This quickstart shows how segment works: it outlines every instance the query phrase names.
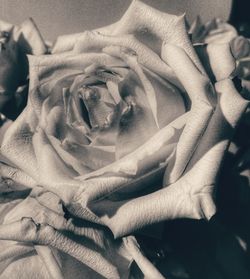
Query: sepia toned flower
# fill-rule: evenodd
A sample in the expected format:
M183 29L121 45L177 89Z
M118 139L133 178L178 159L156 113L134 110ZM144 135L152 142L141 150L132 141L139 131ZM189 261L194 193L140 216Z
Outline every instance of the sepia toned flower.
M199 16L198 16L189 29L189 33L191 36L193 44L197 46L202 44L203 46L213 44L230 45L230 50L232 54L235 59L237 64L234 75L244 80L243 83L244 85L244 82L249 89L249 86L246 80L249 80L249 75L250 69L249 65L250 49L250 43L249 39L243 36L239 35L236 29L229 23L225 22L218 18L216 18L204 24Z
M27 93L28 63L26 54L38 55L47 53L47 48L40 33L32 19L28 19L19 26L15 26L4 21L0 21L0 90L0 111L13 119L17 116L24 104Z
M225 22L219 18L216 18L212 20L205 23L204 24L199 16L195 20L190 27L189 32L191 34L193 43L208 43L206 44L215 43L228 43L233 39L238 36L238 33L236 29L230 24L226 22Z
M184 218L209 220L216 212L214 200L218 176L224 157L237 125L248 104L236 88L232 79L236 66L235 57L231 54L230 43L222 44L212 43L204 47L193 47L186 28L184 15L178 16L160 12L139 1L134 1L118 23L92 31L59 37L52 50L52 55L29 56L29 75L30 79L28 104L22 113L6 131L1 148L1 185L2 197L0 237L4 249L0 257L3 262L1 274L6 277L18 272L18 278L124 278L134 278L130 271L133 260L145 276L158 279L165 278L143 254L134 234L163 221Z

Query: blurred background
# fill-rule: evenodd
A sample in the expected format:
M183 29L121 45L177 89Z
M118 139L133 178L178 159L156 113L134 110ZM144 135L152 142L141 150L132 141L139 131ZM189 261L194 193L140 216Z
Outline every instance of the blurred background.
M92 29L109 24L119 19L125 11L131 2L131 0L44 0L0 0L0 18L15 24L18 24L28 17L32 17L38 25L41 32L45 39L50 40L54 40L58 35L70 33L81 32L87 29ZM174 13L181 13L186 11L189 22L192 22L199 13L204 22L215 17L219 17L225 20L229 18L232 5L232 0L145 0L142 1L163 11Z

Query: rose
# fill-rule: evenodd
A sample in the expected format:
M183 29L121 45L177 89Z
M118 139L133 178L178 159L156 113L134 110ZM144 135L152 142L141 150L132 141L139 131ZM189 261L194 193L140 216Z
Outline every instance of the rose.
M210 21L205 24L203 24L199 16L197 17L190 27L189 32L192 38L192 42L194 43L195 47L199 48L201 44L209 45L212 44L230 44L230 50L236 61L237 66L233 75L241 79L241 84L245 89L243 93L248 99L249 95L248 91L250 87L249 84L249 77L250 67L249 63L250 49L250 43L249 39L239 35L237 31L233 26L228 23L224 22L220 19L214 19Z
M60 278L67 270L61 255L54 252L60 250L74 257L96 272L107 278L127 277L130 262L133 258L141 270L151 278L162 278L158 271L141 253L135 238L129 235L144 227L164 220L180 218L210 219L216 211L213 199L214 188L223 157L236 126L248 103L240 95L229 77L235 68L235 60L228 44L219 45L213 44L206 48L199 49L200 61L189 40L183 16L172 16L153 9L138 1L134 1L121 20L110 27L58 39L51 56L30 57L30 78L29 99L27 107L7 131L1 148L2 158L1 168L3 192L16 195L26 194L26 198L7 204L12 209L7 215L3 214L3 224L0 228L0 239L33 243L37 252L52 277ZM22 255L32 249L24 244L14 246L3 240L5 257L9 258L13 253ZM206 66L209 61L210 69L207 74L202 65ZM85 266L81 266L85 273L90 272ZM73 46L67 43L67 37L73 42ZM34 188L28 196L27 188ZM80 241L77 235L82 237L86 242ZM112 231L116 241L106 227ZM39 258L33 257L37 265ZM218 64L218 57L224 62ZM26 278L28 270L24 267Z
M206 44L215 43L228 43L233 39L238 36L238 33L236 29L230 24L221 20L222 19L216 18L208 22L204 24L203 24L200 17L198 16L194 22L192 24L189 30L189 33L192 34L192 42L195 43L208 43Z
M195 44L225 44L229 43L232 54L235 58L237 62L237 76L244 79L248 79L249 72L248 59L250 55L250 44L249 39L239 35L237 31L231 24L224 22L220 19L217 18L210 21L205 24L204 25L199 17L197 17L190 27L189 32L192 38L192 42Z
M170 46L165 46L164 51L162 57L167 60L170 65L176 72L177 73L180 80L185 86L185 87L189 89L190 92L189 93L195 92L195 90L190 90L194 88L190 87L192 88L189 87L193 85L187 82L184 78L187 71L187 70L191 70L189 74L192 79L193 80L198 79L198 81L202 81L207 80L193 67L192 60L190 63L190 58L188 58L186 54L181 50L177 48ZM22 128L28 127L27 126L24 119L25 118L25 114L27 114L27 111L31 110L29 117L30 116L34 115L34 113L32 113L33 108L30 106L25 112L17 121L18 122L14 123L18 125L13 126L9 132L9 133L6 138L7 138L4 144L3 149L5 153L6 158L7 157L6 153L10 152L10 149L6 152L11 141L13 142L16 142L17 138L15 136L15 140L13 141L13 137L15 133L18 126L19 126L19 130L22 126ZM191 166L191 170L186 174L182 175L182 177L180 180L178 177L178 174L174 176L177 176L177 178L172 178L173 180L177 180L180 182L176 182L180 184L172 184L167 188L166 188L162 191L160 190L160 194L167 193L170 198L172 196L179 193L178 192L176 189L178 189L178 186L186 184L188 180L189 176L191 176L193 180L193 178L190 173L195 171L194 170ZM64 189L58 189L53 185L45 181L41 180L38 182L40 183L38 184L42 184L51 190L55 191L58 194L62 197L69 209L73 210L77 208L74 208L75 205L73 200L72 202L70 195L72 193L64 193L68 190ZM178 144L178 148L181 149L187 150L187 149L186 145L184 148L183 144L189 142L190 144L190 138L193 139L194 134L193 136L192 130L190 131L189 129L193 127L191 126L194 125L193 121L188 121L187 123L187 119L185 119L186 127L189 127L190 128L186 130L189 130L189 132L184 133L185 129L182 134L182 138L183 136L185 140L183 140L183 138L179 140ZM179 159L178 157L178 152L176 152L176 156L177 155L175 159L169 160L169 165L170 167L172 162L172 174L176 172L178 173L178 168L176 171L176 166L179 165L180 168L183 169L183 166L180 166L181 165L186 164L185 160L183 160L183 157ZM220 158L222 152L223 153L225 146L223 141L222 147L220 144L219 148L217 147L219 150L220 151L216 150L216 153L214 150L206 156L205 161L211 156L213 159L215 155L213 152ZM203 104L208 105L208 111L211 112L210 107L213 108L213 105L209 104L207 100L205 93L202 97L204 97L207 102L206 104L203 100L201 102L198 97L198 102L195 98L191 100L196 104L195 108L198 109L199 105ZM181 70L177 62L177 67L173 61L171 60L172 56L169 54L175 54L175 56L176 60L175 62L182 61L187 62L187 68L183 69L185 70L179 71L180 70ZM211 129L210 132L212 129L212 136L218 136L218 134L214 135L214 126L212 125L222 124L222 119L221 121L220 117L218 122L213 120L209 121L208 128L208 130ZM28 170L27 164L26 166L21 166L17 159L13 159L13 155L8 154L8 158L13 161L15 161L15 164L19 165L20 167L20 169L25 170L25 172L30 173L31 175L32 171ZM229 117L233 116L233 114L231 110L228 114L225 106L223 102L223 115L227 116L227 120L233 120ZM39 108L39 101L38 104L33 102L34 100L36 101L39 99L35 98L32 101L32 99L36 93L40 93L39 94L41 93L36 91L38 90L34 90L34 93L32 90L30 102L32 104L38 105L38 106L34 108ZM188 211L188 216L189 214L189 208L187 208L187 212L186 213L184 208L184 212L177 212L178 213L174 216L172 217L182 216L186 216ZM199 149L207 148L209 144L214 145L214 142L210 143L212 142L207 143L205 140L205 144L203 141L203 144L200 145ZM215 172L213 174L209 173L210 171L206 171L203 173L209 176L213 176L216 174L217 170L217 166L216 165L215 169L211 169ZM174 211L168 210L168 214L173 214L175 210L177 210L178 211L178 205L174 205L176 206L173 206L172 210L174 210ZM202 166L204 163L204 155L201 164L200 162L194 165L197 168L197 165L200 165L198 169L201 169L202 171ZM205 201L208 197L209 203L210 206L211 204L211 202L209 193L206 193L205 195L204 193ZM201 182L203 182L202 184L199 180L196 184L200 184L200 188L197 193L199 193L200 189L203 189L204 183L204 181ZM223 83L217 83L217 89L220 88L220 85L223 89L223 84L225 87L225 82L221 82ZM117 48L110 48L112 49L108 49L108 51L112 51L113 55L115 55L115 50L116 52ZM40 73L41 74L43 74L46 78L46 71L50 70L52 69L48 67L45 71ZM191 188L196 188L192 182L193 181L189 181L189 184L186 185L192 185L189 187ZM83 202L84 195L76 195L79 199L81 202L81 198ZM200 205L199 208L204 209L209 209L209 206L208 208L203 204ZM24 179L24 175L22 172L18 172L16 171L15 173L17 177L18 176L17 173L21 175ZM151 222L153 221L147 220L147 216L143 216L144 218L143 222ZM31 181L31 185L35 185L38 183L33 180L31 180L29 179L28 181ZM182 193L182 194L186 195L185 190L186 189L181 189L179 195ZM33 123L39 120L36 120L37 116L35 115L31 124L35 124ZM198 113L201 113L201 115L207 115L205 114L204 114L201 108L199 108ZM187 153L193 152L192 143L191 141L191 147L188 151ZM166 174L166 178L165 180L167 181L171 179L171 177L170 178L167 172ZM193 109L192 107L190 115L192 112L197 118L197 113L194 113L194 107ZM214 181L212 178L211 181L206 185L211 186ZM233 90L232 85L228 80L226 83L226 85L230 85ZM118 185L112 185L111 182L108 186L111 188L112 186L115 187ZM148 210L147 206L149 205L151 207L152 205L148 204L148 205L146 204L144 209L147 210ZM29 138L30 137L26 137L26 139L29 145L30 145ZM153 203L154 195L153 197L152 194L148 196L146 196L152 198ZM223 133L222 133L225 137L227 140L228 135ZM138 199L132 199L132 203L134 201L138 202ZM217 109L217 115L221 116L219 111L218 113L218 110L220 109ZM152 140L150 143L150 147L154 146L153 145ZM205 212L208 216L212 214L209 212ZM129 173L132 177L132 181L134 179L133 174ZM114 203L110 201L109 204L110 205L115 204L115 201ZM46 111L47 110L43 111L42 116L44 116ZM25 153L27 156L28 154L32 155L32 151L29 153ZM98 181L102 181L102 179L100 178L95 182L97 183ZM127 51L125 51L125 54L123 52L122 55L126 55L127 55ZM67 59L70 63L71 62L69 58L65 58L67 62ZM160 134L157 134L157 138L159 139L160 138ZM40 150L40 155L38 156L41 156L43 150ZM58 161L58 163L56 166L58 167L61 161ZM100 204L99 202L99 208L98 210L102 209L100 206L102 203ZM204 123L207 124L208 120L204 120ZM146 181L148 180L150 176L149 176L144 180ZM204 200L200 199L202 200L197 200L202 203ZM172 199L174 200L172 202L176 203L176 199ZM241 100L239 96L236 94L238 99ZM128 177L127 180L131 180L131 177L130 177ZM123 194L120 192L118 196L118 197ZM15 240L16 235L12 236L10 237L13 237ZM20 134L20 129L16 135ZM218 141L218 138L215 139L215 143L216 142ZM36 181L37 179L33 173L33 175ZM154 221L158 221L158 216ZM37 132L38 134L41 133L41 130ZM199 151L198 154L195 155L198 157L199 157ZM119 165L120 164L116 163L116 167L118 165L119 168ZM52 169L54 165L55 164L51 164ZM62 177L59 175L58 179L60 179ZM106 189L101 189L102 191L106 191ZM104 222L105 224L105 218L102 218ZM231 91L230 94L232 94L236 92L234 92L232 93L232 89ZM24 134L27 136L28 135L29 136L29 133ZM220 142L220 136L222 136L223 135L219 135L219 140ZM7 170L3 168L3 172ZM187 206L189 201L185 203ZM27 214L27 210L23 215ZM23 147L26 145L22 144L22 148ZM159 194L159 192L156 191L155 193ZM194 160L193 158L194 162L196 160L193 156ZM203 153L204 149L200 152ZM171 203L169 204L168 202L168 206L172 204ZM33 125L36 127L37 125L38 124ZM210 140L212 139L213 140L213 137L211 137ZM80 188L83 185L79 185ZM34 197L34 193L33 195L30 197ZM170 206L168 209L170 209L172 208ZM182 173L183 172L179 170L179 172L180 172ZM223 101L224 103L224 99L222 97ZM45 143L42 143L42 147L43 145ZM178 159L179 160L179 164L176 163L178 163ZM116 169L116 174L118 173ZM206 181L206 180L204 177L203 179ZM109 209L110 209L110 207L106 207ZM80 214L81 214L81 212L77 212ZM87 218L87 216L83 216L86 218ZM55 62L55 60L51 61L54 62ZM41 97L42 97L42 95L38 96ZM196 140L193 141L196 143ZM27 180L26 181L26 186L27 184ZM165 215L164 218L167 218ZM116 234L119 235L119 232ZM206 83L204 84L208 84L210 83ZM186 161L190 161L188 160L186 159ZM115 170L113 169L111 168L111 170ZM54 178L58 178L56 177L54 176ZM191 189L187 189L188 191ZM180 198L181 199L182 199L181 195ZM130 55L129 58L127 59L130 59ZM199 130L199 131L200 132L202 130ZM141 158L145 159L144 157ZM121 179L120 177L117 178ZM124 232L120 233L123 234ZM120 48L117 49L120 50ZM178 55L178 56L176 55L177 53ZM133 54L132 57L134 57ZM79 58L79 57L80 56L76 57ZM44 59L46 60L48 58ZM50 58L48 61L50 60L51 62ZM45 62L47 62L46 61L42 61ZM77 84L77 82L74 83ZM24 131L27 132L27 131L28 130ZM33 145L36 146L36 144ZM44 145L45 147L47 146L45 145ZM54 154L53 152L52 156ZM152 162L151 159L150 162ZM26 178L28 177L26 176L25 176ZM73 179L70 180L73 181ZM112 182L112 181L113 180L109 181ZM69 184L69 182L66 183ZM177 193L175 192L176 190L177 192ZM199 214L200 213L196 214L199 215ZM48 223L50 222L48 221L47 221ZM59 70L58 68L57 71ZM62 74L61 72L60 75ZM57 91L52 91L55 92ZM112 177L115 178L117 177ZM189 188L188 186L186 187ZM118 216L119 218L119 213ZM200 124L199 127L200 128ZM212 152L212 156L211 154Z
M28 64L26 54L40 55L46 53L47 48L42 38L40 33L32 19L28 19L19 26L15 26L0 20L0 59L1 63L0 68L0 112L4 112L9 118L16 118L17 112L12 110L20 110L21 104L26 93L26 89L28 68Z
M218 19L215 19L202 25L202 23L199 17L198 17L191 27L189 31L192 35L193 44L200 43L208 44L207 48L212 47L208 45L213 43L220 44L229 43L231 52L236 61L236 67L232 76L237 76L239 85L243 88L241 94L249 99L250 79L250 42L248 38L239 35L235 28L233 26ZM249 144L248 139L245 135L245 131L249 130L249 107L246 111L229 148L230 164L231 168L224 170L226 172L230 172L231 176L226 176L223 180L227 181L227 187L223 194L230 196L230 186L234 193L230 201L230 207L233 198L234 205L240 207L244 204L248 203L249 199L245 194L244 189L248 187L250 178L249 165ZM237 190L233 189L237 187Z
M217 44L221 44L230 43L230 50L236 61L236 67L232 76L236 76L240 79L239 82L243 88L242 94L249 98L249 88L250 66L249 62L250 52L250 39L238 34L237 30L230 24L223 21L217 18L210 21L205 24L204 25L198 16L191 26L189 32L192 38L192 42L198 47L197 45L202 44L206 44L208 45L213 43ZM244 118L248 118L248 114L245 114Z
M222 21L221 19L217 18L207 22L206 24L203 24L199 16L198 16L191 26L189 32L192 38L192 42L195 44L203 43L208 44L215 43L217 44L230 43L233 56L237 59L243 58L244 57L249 56L250 52L250 44L248 39L244 37L239 35L236 29L230 24Z

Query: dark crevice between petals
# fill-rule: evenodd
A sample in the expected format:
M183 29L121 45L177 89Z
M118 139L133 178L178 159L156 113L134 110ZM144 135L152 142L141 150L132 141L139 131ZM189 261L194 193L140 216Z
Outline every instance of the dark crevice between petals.
M154 118L143 89L142 86L138 80L137 76L134 71L130 71L126 78L121 82L119 84L119 90L123 103L124 108L121 113L121 117L119 125L119 130L116 143L116 154L117 160L135 150L139 146L146 141L157 132L157 127Z
M80 102L81 112L81 116L82 114L83 118L86 122L89 127L92 128L91 123L89 117L88 111L84 102L82 98L79 98Z

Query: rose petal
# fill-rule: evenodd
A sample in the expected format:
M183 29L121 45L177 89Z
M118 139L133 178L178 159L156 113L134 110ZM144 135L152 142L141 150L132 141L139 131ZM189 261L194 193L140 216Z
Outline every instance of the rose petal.
M141 1L133 1L121 19L115 25L115 27L112 31L111 35L131 34L135 34L137 38L145 44L150 46L156 53L160 54L160 49L163 42L167 42L181 47L185 50L197 66L199 69L204 70L194 51L188 36L185 23L184 15L178 16L165 13L150 7ZM154 46L152 46L152 42L155 42Z
M203 133L212 114L216 96L213 88L209 79L200 72L185 52L178 47L166 45L163 55L164 60L166 60L168 64L172 66L176 73L186 89L192 103L190 113L184 130L178 143L175 156L171 161L165 176L165 184L172 183L177 180L185 169L196 147L200 137ZM185 78L189 75L189 79Z
M235 28L231 25L227 23L223 22L219 19L216 19L214 28L210 28L210 29L207 36L205 37L204 42L208 44L213 43L218 43L216 44L223 43L229 43L233 38L237 36L237 32Z
M86 175L78 177L79 180L84 182L85 190L80 189L78 194L76 194L75 198L78 202L82 202L84 204L89 200L100 198L114 191L123 185L142 175L148 171L158 167L160 162L164 162L167 158L165 157L170 155L167 146L172 144L178 141L179 133L176 133L175 129L182 129L185 124L188 114L186 113L161 130L144 144L133 152L127 155L121 159L101 169ZM173 151L171 148L171 154Z
M140 250L140 248L135 238L131 236L123 238L123 241L129 252L130 252L138 266L145 275L146 273L148 277L154 279L162 279L166 278L162 276L162 275L152 263L144 256Z
M0 172L1 178L3 181L6 180L9 190L11 189L11 191L16 191L25 189L26 187L30 188L34 188L36 185L36 181L29 176L24 172L17 168L9 166L10 165L0 162ZM2 186L1 189L2 191Z
M1 154L11 160L15 165L34 179L37 179L38 171L37 166L37 162L35 154L33 149L32 142L33 133L28 123L27 119L29 119L29 110L25 110L19 117L9 128L6 133L1 147Z
M249 103L241 97L234 87L232 81L228 80L224 80L217 83L216 87L218 94L222 94L220 98L220 103L212 117L197 149L185 173L178 181L166 188L145 196L134 199L122 201L111 201L107 199L92 201L89 204L89 208L93 210L101 219L104 223L110 227L116 237L129 233L153 222L175 218L203 218L204 216L209 219L215 212L215 207L213 202L212 193L216 180L215 180L229 141L237 124Z
M62 143L53 137L49 137L50 140L53 146L59 155L67 165L71 166L81 175L82 175L103 167L113 162L115 158L114 152L110 152L103 150L100 148L96 148L92 146L81 145L66 139Z
M59 259L55 257L53 253L52 248L40 245L36 245L35 247L36 251L40 257L47 268L47 270L52 278L57 279L62 279L64 278L62 268L62 263L59 264Z
M27 245L15 244L16 245L11 245L7 247L2 251L1 250L0 261L1 262L5 260L6 260L15 256L15 257L19 257L29 253L33 250L33 248Z
M102 34L95 32L86 31L78 39L74 47L74 53L93 52L99 52L104 48L111 45L119 46L124 48L133 49L137 53L138 57L138 62L153 71L167 79L171 81L171 82L180 86L180 85L177 81L175 76L172 71L160 58L157 54L138 40L137 40L135 36L131 35L115 36L106 36Z
M94 170L90 168L92 167L90 166L85 166L83 160L79 160L73 156L72 155L66 148L66 140L67 142L66 138L62 144L58 139L53 136L48 136L49 139L51 144L54 148L57 153L60 157L66 164L66 165L75 170L78 175L82 175L90 172ZM73 146L75 145L73 144L72 144Z
M145 99L145 94L143 89L141 83L137 81L137 76L131 73L119 86L120 88L119 90L121 95L128 106L122 114L120 119L119 132L116 141L116 158L119 159L135 150L140 145L145 142L156 133L158 129L154 120L150 107L148 103Z
M232 138L235 128L246 109L250 101L245 100L239 93L234 86L232 80L226 79L216 83L215 85L216 91L219 96L219 102L207 127L199 142L199 144L192 157L186 170L187 171L192 167L197 170L197 179L199 179L203 185L214 184L216 181L218 171L222 163L225 152L228 147L229 142Z
M218 81L227 78L232 74L234 74L234 72L236 68L236 62L232 54L229 44L222 44L210 43L212 44L205 45L199 44L201 45L196 45L195 48L196 49L199 56L199 57L205 66L206 71L208 75L212 82Z
M207 45L207 51L209 59L210 64L214 75L217 81L225 79L230 76L235 69L236 65L235 59L232 55L231 51L230 46L229 44L211 44Z
M54 206L54 202L60 201L57 197L49 192L45 192L42 190L38 190L25 200L18 205L6 218L5 225L0 228L1 239L9 239L9 236L4 235L5 228L13 227L11 239L16 239L25 242L46 245L50 245L50 249L45 247L41 252L40 246L35 245L39 255L41 255L52 274L62 274L58 271L64 272L63 261L60 266L56 263L60 259L64 259L60 256L58 259L54 252L54 247L71 255L90 267L97 272L103 274L108 278L119 278L119 274L128 272L128 268L132 260L128 250L122 244L120 240L114 241L112 235L107 230L93 226L89 227L85 222L83 227L78 227L67 221L63 216L62 207L55 208L51 210L50 206ZM69 230L68 232L80 234L84 241L79 239L74 234L69 237L64 235L47 225L52 224L57 228L64 230ZM35 225L34 220L37 224L41 224L36 233L32 232ZM86 274L86 266L80 267L84 272L81 274ZM35 272L35 268L31 267L31 271ZM26 233L22 233L22 230L27 230ZM53 254L52 262L49 260ZM23 221L18 221L21 216ZM47 255L46 261L43 257ZM76 241L71 241L72 237ZM118 270L114 267L118 265ZM15 225L14 220L17 220ZM98 266L95 265L98 261ZM28 216L25 218L22 216ZM92 274L95 274L93 270Z
M23 53L28 54L39 55L44 54L47 52L47 48L39 30L36 25L33 19L31 18L30 18L26 20L19 26L14 28L14 34L13 34L15 39L23 52Z
M187 101L185 104L183 93L170 83L158 76L153 72L144 69L146 75L149 80L154 88L157 104L157 117L160 129L164 127L181 115L185 113L187 105Z
M133 50L129 49L125 49L121 47L113 46L111 46L106 48L105 47L104 51L112 55L120 57L120 58L125 60L128 65L137 75L140 80L144 90L150 107L156 124L158 128L159 128L157 116L157 108L156 95L154 89L152 85L145 75L141 67L138 62L137 55Z
M67 167L63 161L58 155L55 150L51 145L44 131L40 127L33 137L33 145L38 164L39 172L39 179L38 177L39 184L49 188L53 192L61 196L66 203L69 201L70 197L74 192L81 184L71 178L78 174L71 168ZM63 189L62 185L64 185L67 184L67 190Z
M53 54L67 52L72 50L78 38L82 36L82 33L76 33L74 34L64 35L58 36L52 48L51 53Z
M237 36L230 42L231 50L233 55L236 59L240 59L244 57L249 56L250 50L250 41L246 38L242 36Z

